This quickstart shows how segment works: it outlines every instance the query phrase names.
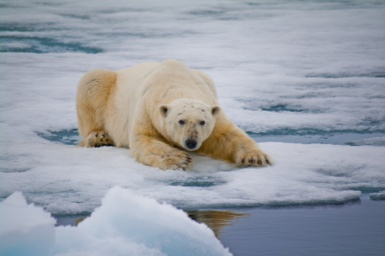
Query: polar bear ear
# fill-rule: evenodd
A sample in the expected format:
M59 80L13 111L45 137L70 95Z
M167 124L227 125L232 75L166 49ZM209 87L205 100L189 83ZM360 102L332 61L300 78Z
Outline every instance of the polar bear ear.
M220 111L220 107L218 106L212 106L212 107L211 111L213 116L215 117Z
M169 111L169 106L167 105L160 105L159 109L161 114L163 117L167 117L167 115Z

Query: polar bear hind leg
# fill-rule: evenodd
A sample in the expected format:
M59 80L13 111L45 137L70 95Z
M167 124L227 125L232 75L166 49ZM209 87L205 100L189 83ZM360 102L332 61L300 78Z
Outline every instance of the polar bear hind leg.
M107 114L108 102L112 92L115 87L116 77L116 72L105 70L94 70L84 75L80 81L78 87L76 103L77 112L79 129L79 133L82 138L82 142L78 146L89 147L114 146L112 138L108 134L105 128L105 119Z

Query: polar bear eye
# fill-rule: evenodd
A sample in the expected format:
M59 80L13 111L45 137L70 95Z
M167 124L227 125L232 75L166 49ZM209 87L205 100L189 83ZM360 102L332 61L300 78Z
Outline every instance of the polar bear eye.
M185 121L183 120L179 120L179 122L177 122L181 125L184 125L185 123Z
M206 122L204 121L200 121L199 125L200 124L202 126L206 124Z

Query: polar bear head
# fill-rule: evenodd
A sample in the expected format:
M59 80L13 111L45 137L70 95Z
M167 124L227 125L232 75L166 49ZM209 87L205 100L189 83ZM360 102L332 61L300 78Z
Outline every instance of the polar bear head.
M174 101L170 104L166 105L160 105L159 109L164 122L162 122L168 137L169 137L179 146L187 150L192 151L199 149L204 141L210 136L214 128L217 116L220 110L220 109L217 105L210 106L198 100L182 98Z

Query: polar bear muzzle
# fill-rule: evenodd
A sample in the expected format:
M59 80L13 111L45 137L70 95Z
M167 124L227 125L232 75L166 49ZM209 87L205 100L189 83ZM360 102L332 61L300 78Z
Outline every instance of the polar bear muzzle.
M198 144L196 140L190 139L189 139L185 141L185 145L187 149L192 150L196 149L197 145Z

